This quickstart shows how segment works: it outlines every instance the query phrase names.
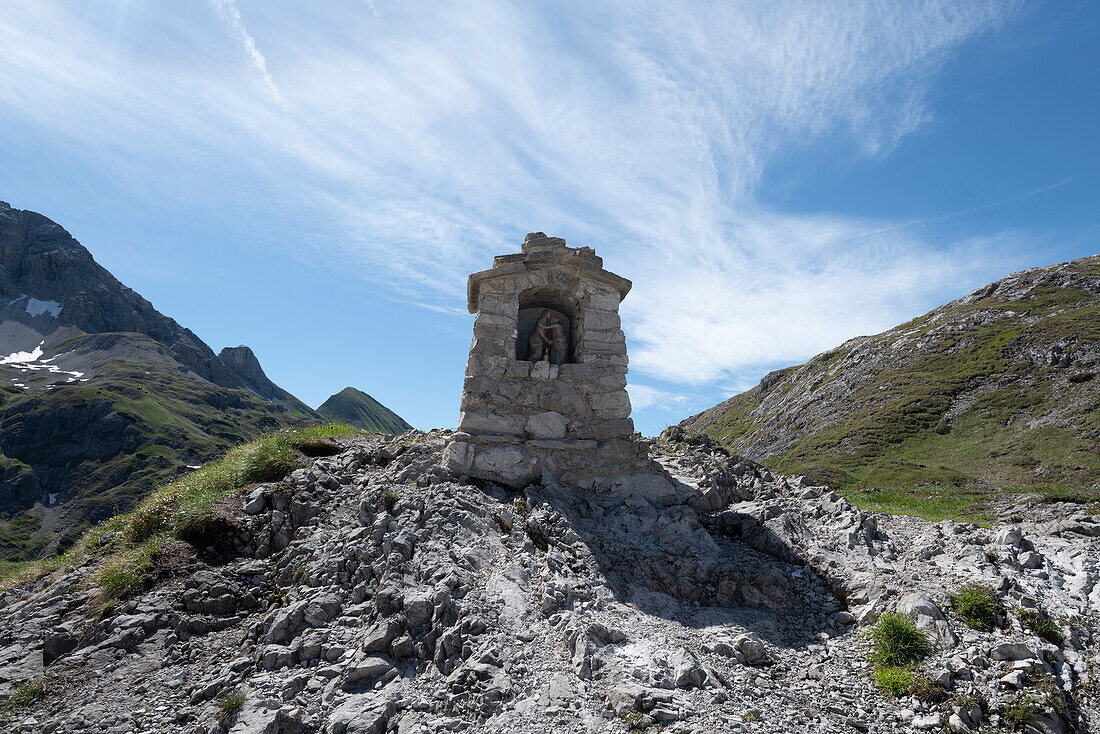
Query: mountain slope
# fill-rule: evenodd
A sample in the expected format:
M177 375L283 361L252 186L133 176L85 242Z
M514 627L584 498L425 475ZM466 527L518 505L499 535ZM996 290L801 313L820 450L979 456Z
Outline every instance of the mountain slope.
M412 428L405 420L367 394L352 387L347 387L329 398L317 409L317 413L327 420L349 424L368 431L391 434L401 433Z
M706 432L731 450L785 472L806 472L841 488L873 490L1028 488L1094 488L1100 485L1100 310L1100 255L1053 266L1018 272L882 334L856 338L803 364L770 373L757 386L681 423L687 433Z
M316 413L268 380L248 347L227 348L219 357L192 332L165 316L95 262L90 253L57 224L36 213L17 210L0 201L0 559L26 558L69 542L83 526L130 507L156 485L248 438L302 420L320 420Z

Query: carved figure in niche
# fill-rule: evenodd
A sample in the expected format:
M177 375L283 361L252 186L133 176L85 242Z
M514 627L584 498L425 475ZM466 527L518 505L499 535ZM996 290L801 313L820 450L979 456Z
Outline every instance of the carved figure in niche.
M525 359L529 361L536 361L549 360L552 364L561 365L566 361L567 353L567 347L565 327L559 318L546 308L540 315L533 327L527 341L527 348Z

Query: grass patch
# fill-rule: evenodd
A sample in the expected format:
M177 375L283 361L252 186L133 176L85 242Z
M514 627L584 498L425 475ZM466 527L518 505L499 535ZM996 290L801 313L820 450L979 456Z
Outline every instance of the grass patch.
M1041 699L1031 696L1020 695L1005 707L1004 720L1010 731L1021 731L1037 717L1043 710L1043 703Z
M234 689L224 694L217 699L218 717L220 723L224 725L231 724L236 718L247 699L246 695L240 689Z
M979 584L969 584L962 587L949 596L954 608L964 622L973 629L985 631L991 631L996 624L1003 607L997 594L991 587Z
M932 652L932 646L925 632L917 628L915 620L911 616L895 613L883 613L869 633L874 645L871 660L882 666L906 666L920 662Z
M50 687L50 678L45 675L38 678L18 684L11 693L0 705L0 712L7 713L33 705L48 694Z
M1061 645L1064 637L1058 624L1051 619L1044 611L1036 609L1021 608L1017 609L1017 615L1022 625L1043 639L1056 645Z
M875 666L872 672L872 681L875 687L884 695L895 698L909 694L914 676L914 671L911 667L903 666L884 666Z
M94 577L95 583L108 595L115 598L125 598L145 589L152 581L151 567L154 556L171 538L166 534L160 534L145 540L134 546L115 553L106 560Z
M284 477L299 464L301 447L342 437L361 435L362 431L344 424L327 424L283 430L233 448L224 457L156 490L131 512L113 517L90 529L62 556L25 563L0 564L0 591L32 580L61 567L74 565L87 560L101 560L93 579L109 596L124 597L142 589L151 581L152 559L168 540L193 538L211 519L216 505L226 497L256 482L274 481Z
M860 508L868 511L911 516L934 522L948 519L973 523L983 526L990 526L996 518L986 510L985 503L989 492L969 491L932 485L915 488L891 489L867 488L838 492Z

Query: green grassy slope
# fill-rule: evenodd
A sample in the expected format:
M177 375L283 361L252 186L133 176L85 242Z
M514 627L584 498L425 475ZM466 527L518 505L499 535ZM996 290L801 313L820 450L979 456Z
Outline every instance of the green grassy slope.
M687 431L705 431L731 450L787 473L805 473L844 490L867 506L943 517L968 511L981 515L997 496L1018 491L1092 498L1100 486L1100 278L1100 256L1014 275L883 334L855 339L800 366L772 373L758 386L682 423Z
M298 423L297 418L242 390L222 388L178 370L152 364L120 362L90 382L60 385L46 393L0 387L0 464L34 471L42 493L57 493L64 506L49 511L54 515L48 533L40 532L42 511L8 513L0 522L0 559L15 560L34 557L57 542L62 550L89 525L135 506L155 487L225 451L229 447L277 428Z
M391 434L401 433L413 427L395 413L378 402L369 395L352 387L347 387L324 402L316 411L326 420L345 423L368 431Z

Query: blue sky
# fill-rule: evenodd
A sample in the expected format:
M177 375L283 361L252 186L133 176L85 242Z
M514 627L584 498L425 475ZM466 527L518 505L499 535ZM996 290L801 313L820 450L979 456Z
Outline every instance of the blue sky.
M65 225L115 275L216 348L247 343L275 381L313 406L346 385L359 386L421 428L455 425L472 318L465 311L465 279L538 229L596 249L608 267L636 283L623 305L636 424L648 434L751 386L768 370L802 361L853 336L882 331L1009 272L1100 252L1100 5L1096 2L667 2L335 1L311 4L274 0L143 2L11 0L0 21L0 198Z

